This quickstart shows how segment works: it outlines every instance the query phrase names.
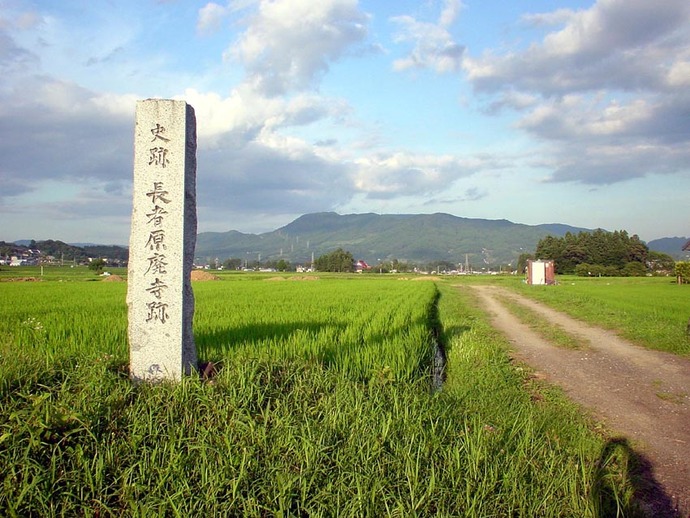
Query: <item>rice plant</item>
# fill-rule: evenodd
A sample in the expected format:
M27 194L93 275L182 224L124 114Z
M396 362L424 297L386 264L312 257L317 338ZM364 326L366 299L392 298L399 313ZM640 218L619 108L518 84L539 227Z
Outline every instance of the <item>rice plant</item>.
M232 280L195 284L197 307L195 333L201 358L223 364L211 382L189 377L176 384L132 385L127 374L125 283L61 282L1 284L0 293L14 302L0 309L0 515L7 516L459 516L571 516L634 515L623 462L611 462L605 442L558 393L532 383L525 371L511 363L501 342L463 291L441 284L336 277L308 283L266 282L261 277L248 281ZM437 337L447 346L447 381L440 392L431 392L428 378L433 342Z

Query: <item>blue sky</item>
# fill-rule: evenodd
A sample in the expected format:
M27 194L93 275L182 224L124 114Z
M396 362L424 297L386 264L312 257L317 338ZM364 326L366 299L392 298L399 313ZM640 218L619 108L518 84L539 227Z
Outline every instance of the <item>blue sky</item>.
M50 1L0 0L0 240L35 239L127 244L129 233L135 101L153 97L184 99L196 109L199 143L197 180L199 231L271 231L308 212L446 213L472 218L505 219L524 224L563 223L586 228L624 229L647 240L690 233L690 2L633 0L499 2L494 0L360 1L353 0L117 1Z

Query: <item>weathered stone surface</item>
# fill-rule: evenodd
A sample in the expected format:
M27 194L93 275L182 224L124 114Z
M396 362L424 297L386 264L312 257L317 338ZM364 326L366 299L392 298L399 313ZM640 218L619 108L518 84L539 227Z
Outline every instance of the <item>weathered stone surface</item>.
M194 300L190 278L197 231L196 202L196 122L193 108L182 101L148 99L137 102L135 130L134 157L133 206L129 251L128 286L127 299L129 323L128 331L130 350L130 375L133 380L156 381L166 379L177 380L196 369L197 361L192 328Z

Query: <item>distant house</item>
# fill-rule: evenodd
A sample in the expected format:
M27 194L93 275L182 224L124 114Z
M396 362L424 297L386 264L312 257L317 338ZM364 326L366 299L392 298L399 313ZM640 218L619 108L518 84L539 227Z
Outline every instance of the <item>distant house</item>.
M555 266L553 260L529 260L527 267L527 284L534 285L551 285L555 284Z
M370 266L363 260L359 260L355 262L355 271L359 273L360 273L364 270L366 270L370 269Z
M20 257L14 256L12 256L12 257L9 264L11 266L21 266L26 265L26 260Z

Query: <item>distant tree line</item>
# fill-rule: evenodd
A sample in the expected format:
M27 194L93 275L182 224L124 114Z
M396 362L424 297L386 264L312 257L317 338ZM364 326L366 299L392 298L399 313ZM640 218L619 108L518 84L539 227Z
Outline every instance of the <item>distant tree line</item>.
M567 233L562 237L547 236L539 240L533 259L554 260L556 273L561 274L574 274L582 276L641 276L650 273L672 273L675 265L673 258L663 253L650 251L646 244L636 235L629 236L625 230L610 232L599 229L592 232ZM529 256L522 255L520 259L521 266Z
M374 265L369 265L372 267L367 271L370 273L387 273L396 272L401 273L414 271L417 266L416 264L396 259L389 260L382 260L378 263Z
M464 265L445 260L431 261L427 263L415 263L394 258L380 260L375 264L371 264L366 273L404 273L416 271L447 273L461 269ZM353 272L356 268L356 263L353 254L343 248L339 249L316 258L313 265L316 270L324 272ZM221 263L217 261L209 264L211 269L221 267L226 270L239 270L245 268L253 270L271 268L280 271L294 271L297 265L291 263L283 259L278 260L250 261L234 257L226 259Z
M288 271L296 269L290 262L283 259L275 260L260 261L256 260L252 261L244 261L239 258L230 258L223 261L222 266L224 270L239 270L245 267L249 269L255 269L266 268L281 271ZM216 268L221 264L216 264Z
M348 251L338 248L338 249L330 253L322 255L316 259L314 265L317 270L323 272L353 272L355 268L354 259L353 255Z

